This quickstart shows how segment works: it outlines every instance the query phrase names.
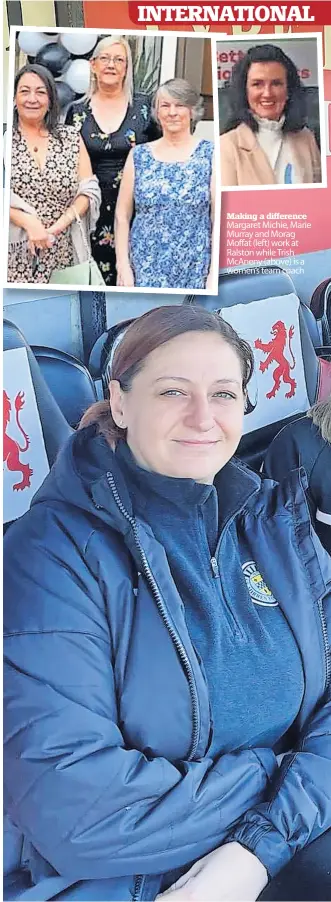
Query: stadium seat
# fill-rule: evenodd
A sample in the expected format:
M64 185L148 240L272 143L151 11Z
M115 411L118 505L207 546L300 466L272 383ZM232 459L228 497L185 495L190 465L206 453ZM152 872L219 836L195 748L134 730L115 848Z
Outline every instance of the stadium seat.
M310 308L317 322L320 338L321 345L331 345L331 278L328 278L318 285L313 294L311 299Z
M77 358L62 351L52 348L37 346L32 346L32 351L38 362L41 371L48 386L67 421L71 427L76 428L85 410L98 399L94 383L88 370Z
M310 308L301 302L290 277L281 267L262 265L238 272L220 274L218 295L186 296L183 304L198 304L210 310L219 311L223 318L229 321L242 337L250 341L255 356L255 373L249 387L245 424L245 433L239 446L238 455L255 469L259 469L266 451L273 438L285 424L305 412L316 400L320 400L327 395L331 369L329 359L331 348L322 346L321 337L317 322Z
M5 320L3 330L4 364L3 392L4 418L3 440L4 448L4 522L8 523L20 516L28 509L31 499L43 481L55 459L59 449L71 433L71 429L46 383L33 353L20 330L11 322Z
M103 393L104 397L108 397L108 386L111 376L110 371L110 367L112 356L120 340L126 329L135 318L133 318L117 323L99 337L92 348L89 359L89 370L93 379L102 381Z

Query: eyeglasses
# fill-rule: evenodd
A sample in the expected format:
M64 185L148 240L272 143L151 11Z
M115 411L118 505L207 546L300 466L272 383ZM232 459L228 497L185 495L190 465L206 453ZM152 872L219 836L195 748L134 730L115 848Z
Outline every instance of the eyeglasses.
M105 66L112 62L113 62L116 67L120 67L126 63L126 59L124 57L116 55L117 56L103 55L103 54L99 56L99 60L102 66Z

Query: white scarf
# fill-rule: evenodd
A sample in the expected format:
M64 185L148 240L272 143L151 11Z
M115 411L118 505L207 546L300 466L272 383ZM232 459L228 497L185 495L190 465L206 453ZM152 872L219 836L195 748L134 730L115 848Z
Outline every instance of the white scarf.
M279 120L271 120L254 116L255 120L258 125L258 131L256 137L261 148L265 154L274 172L277 183L282 184L301 183L302 179L302 173L298 171L298 165L293 155L291 143L289 140L288 135L283 133L284 116Z

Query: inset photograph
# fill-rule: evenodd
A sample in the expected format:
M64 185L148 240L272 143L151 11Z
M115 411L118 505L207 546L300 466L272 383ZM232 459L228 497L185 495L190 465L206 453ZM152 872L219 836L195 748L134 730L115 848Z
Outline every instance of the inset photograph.
M101 34L81 29L54 30L46 35L37 29L12 29L11 63L12 71L12 120L8 115L7 153L8 241L7 285L65 286L183 292L190 290L217 294L220 209L219 165L215 166L215 143L218 139L217 104L216 53L211 51L211 39L198 36L190 38L159 33L155 36L113 33Z
M323 69L321 40L319 35L289 36L275 39L264 36L258 38L217 41L218 98L219 102L221 166L221 184L223 188L236 187L245 188L260 186L284 186L289 187L326 185L326 149L323 116Z

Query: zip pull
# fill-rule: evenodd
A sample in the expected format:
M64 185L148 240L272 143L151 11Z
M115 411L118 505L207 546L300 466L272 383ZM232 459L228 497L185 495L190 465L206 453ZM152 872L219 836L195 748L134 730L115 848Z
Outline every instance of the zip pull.
M212 557L210 561L212 570L213 576L215 579L220 578L220 574L217 559L214 557Z

